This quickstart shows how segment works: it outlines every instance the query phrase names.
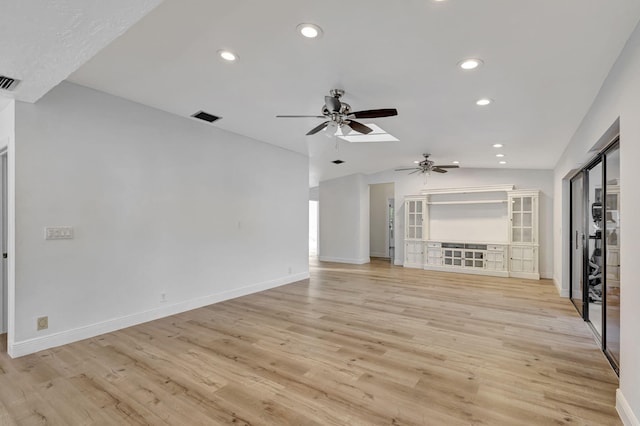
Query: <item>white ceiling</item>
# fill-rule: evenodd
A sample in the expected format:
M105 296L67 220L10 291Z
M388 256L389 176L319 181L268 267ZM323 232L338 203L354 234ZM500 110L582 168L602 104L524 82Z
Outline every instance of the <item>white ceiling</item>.
M161 2L161 0L112 0L108 2L96 0L9 0L1 2L0 28L0 75L22 80L13 92L0 91L0 96L7 97L29 102L34 102L67 77L81 65Z
M605 77L640 18L640 3L636 0L450 0L438 3L432 0L326 0L321 2L308 0L166 0L70 76L71 81L186 117L201 109L224 118L212 125L311 156L310 183L357 172L370 173L411 164L427 151L438 162L460 161L462 167L552 168L595 97ZM396 107L400 116L372 120L401 142L368 144L337 143L321 134L307 138L304 134L322 120L313 119L275 119L276 114L318 114L330 88L345 88L344 100L356 110ZM312 21L325 29L323 38L306 41L295 32L297 24ZM476 71L464 72L455 65L466 57L481 57L486 63ZM223 63L215 53L225 47L240 55L237 63ZM504 143L507 166L499 166L492 143ZM492 97L496 103L483 109L474 104L479 97ZM329 162L337 158L347 161L339 167Z

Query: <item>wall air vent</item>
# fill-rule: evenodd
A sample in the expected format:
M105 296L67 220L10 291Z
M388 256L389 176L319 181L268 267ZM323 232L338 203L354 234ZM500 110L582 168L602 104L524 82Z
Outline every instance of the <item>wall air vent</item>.
M8 91L13 91L19 83L21 81L19 80L8 77L0 75L0 89Z
M208 113L201 110L191 116L191 117L205 121L211 123L220 119L221 117L216 116Z

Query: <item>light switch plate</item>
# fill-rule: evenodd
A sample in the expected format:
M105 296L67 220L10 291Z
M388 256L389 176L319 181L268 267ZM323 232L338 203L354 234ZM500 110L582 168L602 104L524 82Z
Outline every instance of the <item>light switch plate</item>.
M69 226L63 226L59 227L45 227L45 240L69 239L73 239L73 227Z

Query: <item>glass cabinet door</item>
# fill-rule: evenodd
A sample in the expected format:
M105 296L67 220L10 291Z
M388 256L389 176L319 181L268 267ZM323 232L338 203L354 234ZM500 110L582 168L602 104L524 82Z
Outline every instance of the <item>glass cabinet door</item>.
M517 243L533 243L533 196L523 196L521 197L514 197L512 200L512 242Z
M419 240L423 239L423 217L424 211L423 204L424 206L423 200L406 200L406 238Z

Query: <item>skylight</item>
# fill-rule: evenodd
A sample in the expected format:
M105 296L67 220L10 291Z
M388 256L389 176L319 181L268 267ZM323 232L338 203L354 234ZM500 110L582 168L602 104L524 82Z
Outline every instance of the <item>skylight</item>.
M388 133L378 126L374 124L366 123L366 126L374 130L367 135L363 134L353 131L347 135L342 135L342 129L338 129L335 136L343 140L354 143L375 142L396 142L400 140Z

